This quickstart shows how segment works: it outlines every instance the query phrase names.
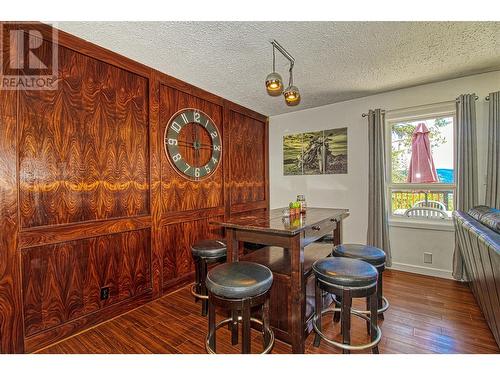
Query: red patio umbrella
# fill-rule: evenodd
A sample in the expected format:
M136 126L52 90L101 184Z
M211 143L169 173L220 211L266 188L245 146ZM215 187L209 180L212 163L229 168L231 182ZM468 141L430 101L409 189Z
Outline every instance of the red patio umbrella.
M413 132L412 147L412 152L408 174L407 182L412 183L432 183L438 181L437 173L434 165L429 138L429 132L430 132L424 123L419 123Z

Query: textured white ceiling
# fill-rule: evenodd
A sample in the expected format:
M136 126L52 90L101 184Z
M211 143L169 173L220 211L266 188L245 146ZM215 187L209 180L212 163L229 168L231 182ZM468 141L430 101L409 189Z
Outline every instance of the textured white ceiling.
M500 69L500 22L59 22L56 26L61 29L145 64L177 78L267 115L274 115L351 99L377 93L487 71ZM275 38L295 57L294 82L301 90L302 102L296 107L287 107L282 97L271 97L266 94L264 84L265 77L272 69L272 47L268 42ZM288 64L281 55L277 55L277 69L286 81Z

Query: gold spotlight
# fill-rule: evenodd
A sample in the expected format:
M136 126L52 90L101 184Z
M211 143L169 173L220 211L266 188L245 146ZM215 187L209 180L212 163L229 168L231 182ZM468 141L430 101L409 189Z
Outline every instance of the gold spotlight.
M286 88L283 93L284 97L285 97L285 101L288 106L294 106L299 104L300 102L300 94L298 88L295 86L291 85Z
M283 89L283 82L282 78L275 70L275 47L273 43L273 71L266 78L265 84L266 86L267 93L271 96L278 96L282 93Z
M266 77L266 81L265 81L267 93L272 96L278 96L282 93L283 89L282 77L277 73L276 72L272 72Z

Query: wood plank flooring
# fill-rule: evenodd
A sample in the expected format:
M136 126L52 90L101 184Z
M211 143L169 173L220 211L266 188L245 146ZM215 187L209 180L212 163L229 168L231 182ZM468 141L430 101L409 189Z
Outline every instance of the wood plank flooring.
M500 353L500 351L468 286L454 281L390 270L385 270L384 275L384 293L392 305L385 314L385 320L379 322L383 335L379 348L382 353ZM187 286L175 292L91 329L41 350L37 353L205 353L204 343L207 327L206 318L200 316L200 308L190 294ZM217 351L225 353L239 353L239 346L231 347L229 331L223 327L217 333ZM352 343L367 342L365 322L353 317L352 336ZM323 341L318 349L312 345L313 337L312 333L306 340L306 353L339 353L339 350ZM339 324L332 323L330 319L324 319L324 331L332 337L339 337ZM252 330L252 353L262 350L262 338L259 332ZM277 340L272 353L291 353L291 346ZM359 300L360 307L364 304Z

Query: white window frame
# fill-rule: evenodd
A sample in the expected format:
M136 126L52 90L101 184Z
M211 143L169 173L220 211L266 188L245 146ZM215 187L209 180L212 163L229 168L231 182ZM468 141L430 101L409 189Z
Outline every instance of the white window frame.
M391 226L414 227L432 229L444 228L444 230L453 230L453 223L451 218L441 220L420 218L411 218L400 215L394 215L392 212L392 205L391 194L392 190L421 190L444 191L453 191L454 202L456 205L456 110L455 101L428 105L393 111L386 113L385 124L386 150L386 179L385 188L387 209L389 213L389 222ZM453 184L444 184L440 183L428 184L396 183L392 183L392 125L399 122L424 120L439 117L453 117L453 162L454 176L455 180Z

